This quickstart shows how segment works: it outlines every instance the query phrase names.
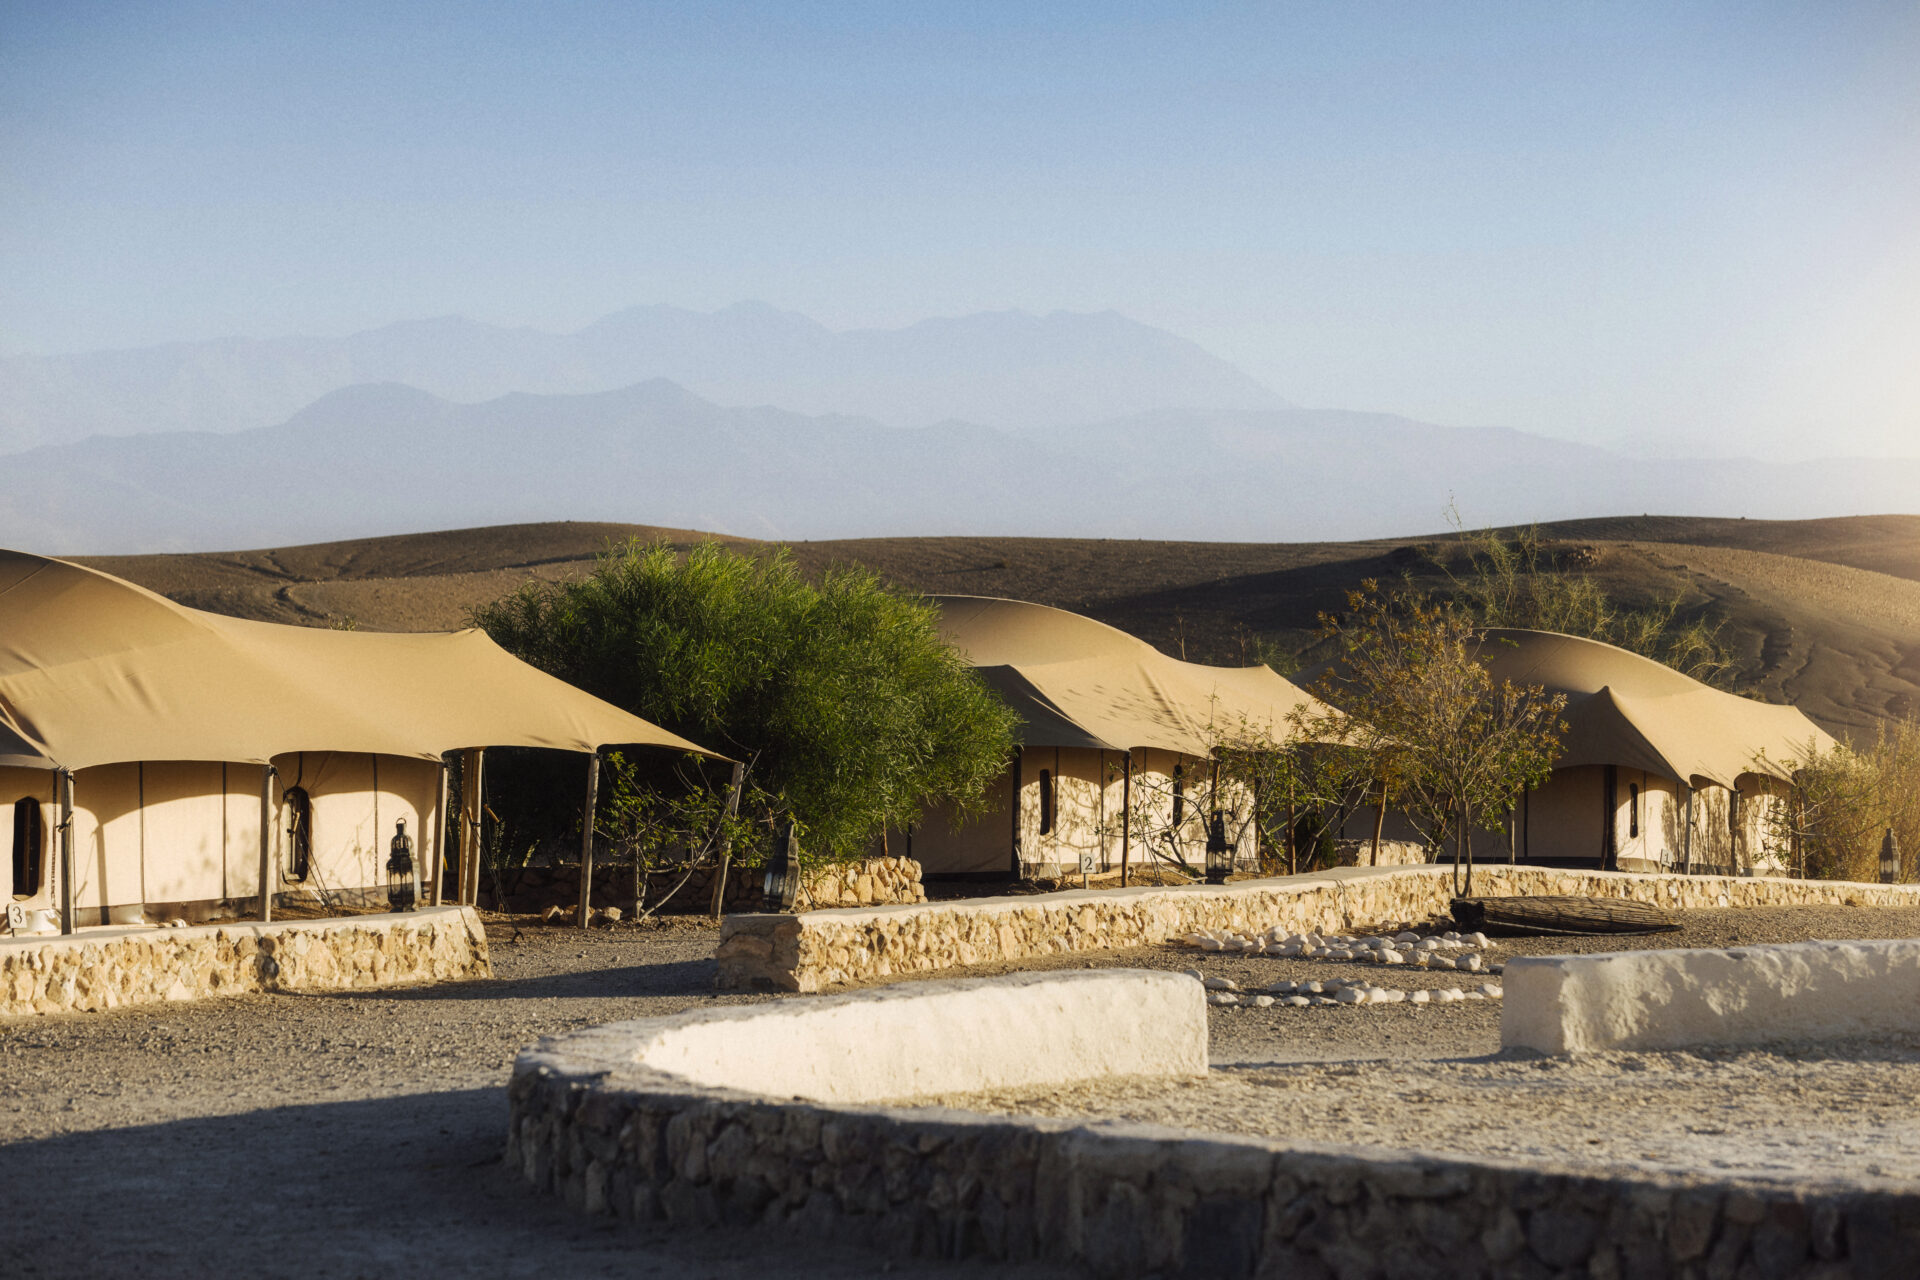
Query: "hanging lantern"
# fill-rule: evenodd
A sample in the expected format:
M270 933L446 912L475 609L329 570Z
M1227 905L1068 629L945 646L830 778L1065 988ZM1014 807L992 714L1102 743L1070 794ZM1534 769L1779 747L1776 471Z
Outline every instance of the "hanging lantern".
M799 848L797 834L791 821L787 821L776 838L773 853L763 882L763 893L770 907L775 910L788 911L794 906L799 885Z
M1881 883L1890 884L1898 882L1901 865L1900 855L1897 840L1891 826L1884 835L1881 847L1879 865Z
M1210 817L1207 828L1206 855L1206 881L1210 884L1224 884L1233 868L1234 850L1227 837L1225 815L1216 809Z
M396 834L390 843L390 856L386 865L388 898L392 911L399 912L413 911L416 900L415 877L412 839L406 834L405 819L396 822Z

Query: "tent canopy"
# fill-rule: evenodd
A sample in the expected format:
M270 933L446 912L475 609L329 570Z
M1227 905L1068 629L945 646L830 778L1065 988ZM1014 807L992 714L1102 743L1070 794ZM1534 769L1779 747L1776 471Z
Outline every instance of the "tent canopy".
M1636 768L1692 785L1705 782L1731 788L1743 773L1785 778L1813 752L1831 749L1836 742L1795 707L1767 704L1712 688L1656 661L1599 641L1555 633L1512 629L1487 630L1478 658L1497 681L1539 686L1568 698L1564 718L1568 726L1556 767L1606 763Z
M1302 706L1319 709L1319 702L1265 666L1226 668L1186 662L1165 655L1139 639L1092 619L1041 605L1002 599L965 596L935 596L946 640L967 655L985 681L1005 699L1023 721L1019 739L1027 746L1071 746L1111 750L1160 749L1200 757L1237 740L1291 741L1289 714Z
M122 761L191 760L266 763L279 754L324 750L435 759L453 750L519 745L589 753L611 745L648 745L709 755L715 754L511 657L481 632L391 634L322 630L231 618L191 609L113 576L58 560L0 550L0 764L77 769Z

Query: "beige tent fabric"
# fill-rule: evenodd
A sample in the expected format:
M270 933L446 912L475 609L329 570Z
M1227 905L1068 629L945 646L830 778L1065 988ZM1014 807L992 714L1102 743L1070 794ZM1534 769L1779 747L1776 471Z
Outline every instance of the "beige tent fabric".
M526 746L588 752L612 745L646 745L715 754L518 661L477 630L426 634L340 632L234 619L195 610L95 570L25 553L0 551L0 765L77 769L115 762L185 760L264 763L290 752L326 750L436 759L448 751L481 746Z
M1696 786L1704 782L1732 788L1742 773L1787 778L1808 752L1830 750L1836 742L1795 707L1765 704L1709 687L1651 659L1595 640L1552 633L1512 629L1488 630L1479 657L1495 678L1567 695L1567 730L1556 769L1588 764L1609 764L1637 768Z
M1318 701L1266 667L1228 668L1180 661L1117 629L1079 615L1027 602L968 596L935 596L945 635L1022 717L1021 742L1027 746L1081 747L1119 751L1154 748L1200 757L1245 732L1275 741L1290 740L1288 715L1298 707L1320 708Z

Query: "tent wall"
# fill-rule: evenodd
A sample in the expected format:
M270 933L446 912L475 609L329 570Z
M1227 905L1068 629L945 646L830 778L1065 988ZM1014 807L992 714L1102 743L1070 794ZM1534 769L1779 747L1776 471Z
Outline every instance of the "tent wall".
M92 925L176 916L200 921L222 903L247 911L257 905L261 771L255 764L161 761L100 766L76 771L74 782L74 901L77 923ZM438 833L439 765L430 761L363 754L308 753L276 759L271 835L279 896L309 896L355 903L382 901L385 890L385 863L396 820L405 818L419 867L428 867ZM0 864L8 900L51 910L58 907L58 808L52 771L0 768L0 836L10 854ZM12 851L17 800L32 796L42 804L42 874L38 888L14 885ZM298 784L312 796L313 854L305 880L292 879L284 792Z
M57 827L58 813L54 773L50 770L0 768L0 851L0 879L4 879L4 902L19 902L28 907L52 908L57 900L54 893L58 859ZM38 860L40 873L38 886L15 883L13 858L16 814L22 811L16 806L23 800L36 803L40 814Z
M1092 855L1096 871L1118 870L1122 856L1125 753L1090 748L1026 747L1020 760L1019 845L1023 875L1068 876L1078 873L1082 855ZM1161 751L1134 752L1132 862L1136 867L1155 860L1150 847L1198 868L1204 861L1207 793L1211 782L1210 762ZM914 828L912 853L927 875L1012 875L1013 859L1012 772L993 783L988 811L954 831L949 809L930 809ZM1251 858L1255 838L1250 826L1229 822L1244 857ZM1223 784L1222 797L1237 816L1245 818L1248 798ZM1181 822L1176 830L1173 823L1176 766L1184 796ZM892 833L887 846L897 853L906 847L901 834ZM1051 821L1045 811L1048 790L1052 800Z
M440 824L432 820L439 802L440 767L436 762L356 753L309 752L276 757L274 857L279 893L327 899L337 894L352 902L384 900L385 866L397 821L404 819L413 842L415 865L426 872ZM307 792L311 801L312 847L306 877L297 880L289 835L290 813L283 797L296 785Z

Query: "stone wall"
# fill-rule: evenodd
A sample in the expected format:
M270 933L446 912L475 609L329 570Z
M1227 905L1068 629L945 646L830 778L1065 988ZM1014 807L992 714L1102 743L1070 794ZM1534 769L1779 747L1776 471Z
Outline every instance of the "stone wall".
M464 907L428 907L416 912L265 924L244 922L181 928L98 928L67 936L0 938L0 1016L106 1010L128 1005L265 991L353 989L491 977L485 933L476 913Z
M806 874L796 901L797 911L873 905L924 903L927 899L922 885L920 864L911 858L878 857L851 864L837 864L813 869Z
M1449 867L1354 868L1215 886L1149 887L810 912L803 915L741 915L725 920L718 949L719 983L723 988L816 991L836 984L1060 953L1158 944L1194 930L1228 928L1353 933L1448 916L1452 897ZM1881 885L1765 878L1653 875L1498 865L1474 869L1476 895L1574 894L1646 901L1670 908L1823 904L1920 906L1920 885Z
M822 907L925 902L919 863L907 858L870 858L858 862L820 866L806 871L796 903L798 911ZM506 896L505 910L535 914L555 905L574 911L579 899L579 866L577 862L514 868L501 877ZM646 880L649 905L671 891L673 895L659 910L664 914L702 914L711 911L715 866L699 866L688 874L684 868L651 872ZM731 864L724 889L723 913L756 912L771 909L762 891L765 867ZM628 912L634 905L634 870L632 865L595 864L591 899L596 908L612 906ZM498 896L490 875L482 879L481 901L493 904Z
M1757 1045L1784 1041L1815 1042L1867 1037L1907 1038L1920 1031L1920 940L1895 939L1634 951L1616 954L1514 957L1505 964L1502 1046L1554 1053Z
M1336 840L1334 847L1334 860L1336 865L1345 867L1364 866L1413 866L1426 865L1429 861L1426 847L1417 841L1381 840L1376 863L1372 839Z
M1627 1176L1365 1149L1309 1146L1132 1126L1080 1127L1071 1121L860 1105L811 1104L709 1087L695 1079L635 1064L632 1044L610 1026L544 1043L520 1056L509 1091L508 1169L586 1213L680 1226L751 1225L876 1246L893 1254L1072 1264L1101 1277L1534 1277L1887 1277L1908 1275L1920 1244L1920 1197L1798 1176L1789 1184L1665 1175Z

